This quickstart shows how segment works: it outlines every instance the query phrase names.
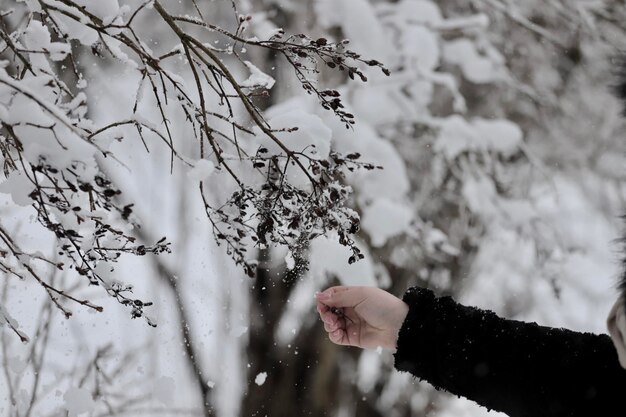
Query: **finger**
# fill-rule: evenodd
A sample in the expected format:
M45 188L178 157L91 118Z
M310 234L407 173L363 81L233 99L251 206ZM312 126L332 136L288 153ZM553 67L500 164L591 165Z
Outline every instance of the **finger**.
M327 332L331 332L336 330L339 329L346 329L347 325L346 320L342 317L332 317L324 321L324 328Z
M317 310L320 315L330 310L330 307L324 304L319 301L317 301L317 307L316 305Z
M331 314L335 314L333 310L337 311L334 308L324 304L317 300L317 304L316 308L320 316Z
M341 325L341 323L337 322L332 324L324 322L324 328L326 332L330 333L335 331L335 330L343 328Z
M320 318L321 318L323 322L331 324L337 321L338 317L330 311L325 311L327 312L320 313Z
M340 345L347 345L349 344L345 335L345 333L342 329L338 329L334 331L329 333L328 332L329 338L333 343Z
M331 307L354 307L359 304L367 298L365 294L364 287L338 286L334 287L331 287L320 293L316 293L316 297L319 302Z
M331 327L333 327L333 329L340 328L344 328L344 330L347 326L347 320L343 317L338 316L334 315L330 312L329 315L325 316L322 320L325 324Z
M330 308L319 302L318 302L316 308L321 320L325 322L331 323L335 317L330 310Z

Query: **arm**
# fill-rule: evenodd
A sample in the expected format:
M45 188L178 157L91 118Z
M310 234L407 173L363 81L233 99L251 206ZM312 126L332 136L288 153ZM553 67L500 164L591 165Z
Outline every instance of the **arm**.
M623 410L626 391L626 372L620 367L615 350L608 336L543 327L536 324L503 319L491 312L460 305L448 297L436 298L430 290L412 287L404 296L404 302L410 307L399 333L395 363L397 369L408 372L454 394L466 397L488 408L505 412L512 417L525 416L568 416L617 415L615 410Z

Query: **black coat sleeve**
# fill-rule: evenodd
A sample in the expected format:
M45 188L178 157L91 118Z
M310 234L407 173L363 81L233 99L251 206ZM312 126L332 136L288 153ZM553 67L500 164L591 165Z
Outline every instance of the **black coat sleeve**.
M468 398L487 408L503 412L512 417L601 416L626 416L626 372L619 364L616 353L609 336L582 333L500 318L495 313L461 305L449 297L438 298L428 289L410 288L403 298L409 306L409 312L400 331L395 356L395 365L398 370L409 372L420 379L426 380L437 388Z

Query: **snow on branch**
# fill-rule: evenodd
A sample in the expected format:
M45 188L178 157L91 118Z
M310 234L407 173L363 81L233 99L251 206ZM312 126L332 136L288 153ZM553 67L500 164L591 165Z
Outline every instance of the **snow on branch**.
M31 207L38 222L57 243L57 254L32 254L22 249L19 239L4 225L0 225L0 271L6 276L37 282L66 317L72 316L71 303L102 312L102 307L73 295L70 290L53 285L40 267L47 265L63 271L71 270L88 284L102 287L107 294L129 309L133 318L144 317L150 325L157 325L143 314L152 303L133 297L133 286L108 278L120 256L158 254L172 250L165 237L148 245L138 243L133 213L136 196L124 194L101 169L98 159L118 160L110 144L137 136L149 153L154 139L168 149L170 170L179 165L191 170L186 179L198 183L208 222L217 240L250 277L256 273L253 249L282 244L294 250L302 241L333 232L352 252L350 263L363 257L351 237L359 228L359 216L346 205L352 189L344 184L343 176L358 169L372 170L379 167L359 160L360 155L321 152L314 135L302 136L300 123L311 129L317 123L304 117L288 119L289 125L274 127L259 108L257 97L267 97L276 80L243 56L246 48L258 48L279 55L289 64L303 89L347 126L354 125L354 116L344 108L339 91L320 87L316 76L324 69L343 72L351 79L367 80L364 67L377 67L389 76L389 72L379 61L364 58L347 48L348 40L335 42L302 34L286 35L278 29L265 41L245 35L251 16L236 14L235 30L226 29L206 20L196 6L196 16L170 14L163 1L148 0L133 8L117 1L91 2L68 0L39 0L26 2L0 14L0 160L4 175L0 180L0 192L9 194L16 206ZM89 95L83 67L91 58L123 65L139 80L133 106L121 117L100 125L89 116L99 111ZM173 43L158 51L148 47L150 34L136 28L140 19L149 19L153 28L167 32ZM203 185L216 176L234 186L229 199L217 201ZM173 120L182 112L185 122L174 133ZM246 68L250 75L242 82L237 68ZM195 148L193 157L180 150ZM212 45L217 36L222 46Z

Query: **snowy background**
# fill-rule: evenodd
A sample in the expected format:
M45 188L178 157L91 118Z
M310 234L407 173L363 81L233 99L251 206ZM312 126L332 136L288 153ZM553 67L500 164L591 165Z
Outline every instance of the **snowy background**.
M504 316L583 331L605 332L605 318L615 297L615 283L620 272L620 237L626 187L626 136L618 102L609 93L615 81L616 53L625 47L624 11L610 1L559 1L445 0L250 0L159 3L193 22L202 19L256 41L273 40L281 27L286 35L303 33L333 42L349 39L349 49L381 63L392 72L388 77L379 68L358 64L368 82L352 81L345 72L324 68L312 75L316 86L338 90L356 123L350 128L306 91L283 55L234 41L214 29L192 32L220 56L242 88L270 92L254 100L281 141L315 159L327 159L332 152L361 154L361 160L384 168L349 172L341 183L353 191L345 203L361 217L361 228L354 241L365 258L349 265L350 249L339 244L335 231L313 238L296 252L284 245L250 249L258 277L249 278L222 245L218 246L206 214L203 194L214 204L224 203L237 187L213 153L200 156L185 114L170 95L167 136L154 86L141 77L141 61L113 38L130 19L143 46L156 57L183 50L179 40L151 3L137 0L75 1L110 26L108 37L62 13L80 13L63 0L0 0L2 39L0 43L0 141L8 143L13 128L24 139L24 160L35 165L41 154L63 167L80 158L87 177L92 165L105 173L133 206L133 217L143 240L154 242L166 235L172 253L121 256L113 271L104 259L97 268L103 282L133 284L133 295L154 303L141 319L130 320L127 308L71 270L34 262L33 266L45 279L102 308L103 312L67 302L73 314L68 320L34 278L21 280L9 272L10 256L1 265L0 416L265 416L496 416L467 401L447 395L394 370L390 352L364 351L331 345L315 313L313 293L335 283L379 286L399 296L411 285L421 285L470 305L491 309ZM59 241L37 221L24 166L12 167L2 147L0 183L0 224L25 252L54 258ZM252 154L262 145L275 155L282 151L250 121L241 102L232 104L246 130L237 137L243 150ZM192 88L194 75L181 54L166 69L179 84ZM122 119L133 123L111 129L87 147L77 130L93 131ZM233 151L224 155L249 183L263 182ZM306 175L285 163L286 179L297 187L306 187ZM44 126L57 116L61 146ZM212 95L207 105L213 112L228 112L223 102ZM20 74L21 60L12 45L29 59L34 70ZM42 21L42 4L52 7L58 22ZM59 100L62 82L69 86L75 98ZM31 98L35 95L59 110L55 114ZM15 268L21 272L29 263L17 255ZM168 134L174 138L179 158L173 159ZM229 132L230 124L215 121L217 128ZM63 39L53 29L55 24L70 37ZM142 124L146 138L138 136L136 125ZM115 158L101 156L100 148L106 148Z

